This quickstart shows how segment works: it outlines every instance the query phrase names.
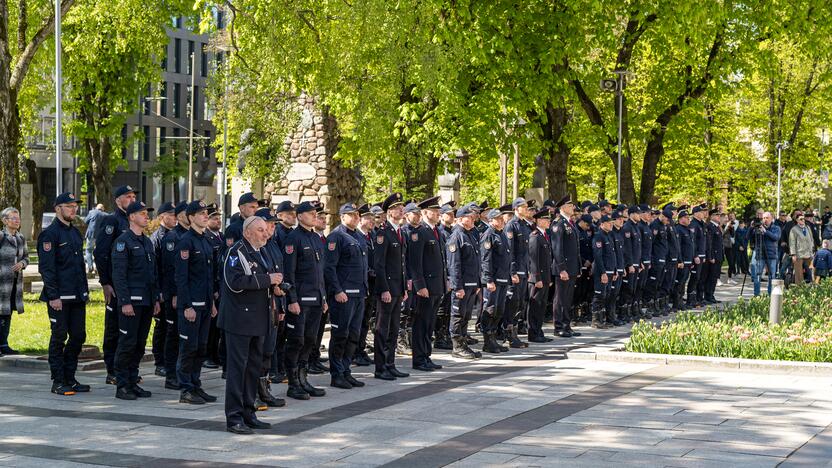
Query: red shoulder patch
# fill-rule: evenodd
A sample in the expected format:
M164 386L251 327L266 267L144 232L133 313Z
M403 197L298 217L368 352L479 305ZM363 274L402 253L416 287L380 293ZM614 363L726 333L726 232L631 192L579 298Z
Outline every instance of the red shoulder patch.
M289 255L293 254L294 250L294 246L292 245L286 245L284 251L285 249L286 254L290 254Z
M50 242L44 242L43 244L43 248L44 252L50 252L52 248L52 243Z
M336 249L337 243L335 242L332 242L328 243L328 249L331 251L335 251Z
M186 260L190 259L189 258L189 250L180 250L180 255L181 259Z
M232 238L228 238L227 240L226 238L226 244L229 248L230 247L234 244L234 240Z

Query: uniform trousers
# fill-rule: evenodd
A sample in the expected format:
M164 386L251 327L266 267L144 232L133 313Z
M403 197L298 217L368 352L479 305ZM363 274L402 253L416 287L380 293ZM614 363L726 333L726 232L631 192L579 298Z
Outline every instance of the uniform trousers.
M687 297L686 302L688 306L693 306L700 301L697 291L698 285L703 267L702 263L697 264L693 263L690 270L687 286Z
M507 294L507 309L503 319L504 329L511 325L517 326L520 322L526 322L527 318L528 298L528 278L526 274L518 275L520 282L516 284L510 284Z
M62 301L62 310L58 311L49 306L47 308L50 323L51 333L48 350L48 359L52 380L67 382L75 378L75 373L77 369L78 356L86 339L85 319L86 313L86 304L82 302L70 302Z
M119 314L118 310L119 308L117 299L114 295L105 305L104 328L104 334L102 344L102 352L105 365L108 374L113 374L114 368L114 360L119 338Z
M306 368L313 350L317 345L317 334L323 315L321 305L300 305L300 313L296 315L290 312L285 315L286 337L286 347L285 360L287 371L291 372L299 368Z
M128 387L138 382L140 364L145 352L146 343L153 316L153 309L149 306L139 306L133 305L134 316L128 316L119 310L118 319L118 325L119 337L114 362L114 369L118 388Z
M483 289L483 310L481 316L481 330L485 333L496 333L501 327L503 317L505 313L509 280L498 281L495 284L495 291L489 291L487 287Z
M437 307L443 296L439 295L430 295L427 297L421 297L416 294L416 300L412 325L412 362L413 366L422 366L429 362L432 349L431 338L433 335L436 319Z
M528 281L528 295L529 299L528 314L528 339L543 337L544 335L542 329L550 285L549 284L549 277L542 280L543 286L540 288L535 287L535 282Z
M179 353L176 372L182 392L201 388L201 368L207 353L207 346L211 315L210 309L205 306L194 307L196 318L193 322L184 318L184 309L178 311L179 347Z
M171 300L165 300L161 306L162 309L161 314L166 322L167 328L165 338L165 355L164 359L166 370L166 378L173 380L176 378L176 368L179 352L179 345L178 314L176 309L173 305Z
M153 317L153 329L154 329L152 341L152 353L154 357L154 365L157 367L165 367L165 343L167 332L167 322L161 312L158 316Z
M378 298L376 305L376 317L374 332L374 362L376 372L382 372L386 369L395 367L395 357L400 321L402 296L392 296L391 301L387 304Z
M264 336L248 336L225 332L225 339L227 351L227 374L225 396L225 410L227 427L253 420L255 416L255 401L258 389L258 377L260 376L263 360Z
M554 302L554 323L556 331L567 330L570 328L570 324L572 320L572 306L576 288L577 277L571 274L568 280L563 281L558 274L554 280L554 287L555 291Z
M334 376L350 374L352 359L358 346L363 316L364 302L364 296L348 296L346 302L338 303L333 296L327 301L330 306L329 313L331 324L329 350L330 374Z
M464 294L463 298L458 298L455 291L452 291L451 302L451 314L449 327L449 331L452 338L467 336L468 323L474 306L476 302L476 293L478 288L474 286L463 287Z

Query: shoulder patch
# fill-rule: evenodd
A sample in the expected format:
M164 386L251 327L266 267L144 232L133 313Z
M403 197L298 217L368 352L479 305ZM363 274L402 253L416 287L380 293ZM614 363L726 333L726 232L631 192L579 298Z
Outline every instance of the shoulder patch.
M596 241L595 244L595 245L597 248L601 248L603 245L604 244L600 241Z
M330 251L334 251L336 250L337 242L329 242L328 244L328 248Z
M630 238L631 237L631 233L629 232L625 232L624 234L626 238Z
M189 250L180 250L180 255L181 259L186 260L190 259L189 258Z
M294 246L292 245L286 245L284 249L286 254L290 254L289 255L293 254L294 250Z
M491 242L489 241L484 241L483 246L487 250L491 248Z
M449 244L448 247L449 252L454 253L452 252L456 252L457 248L456 244Z
M509 239L512 239L514 237L514 233L510 231L506 233L506 237Z
M234 242L233 238L227 238L226 240L226 244L229 248L230 247L234 244Z
M657 229L653 229L653 235L657 235L658 234L658 230Z
M232 267L236 266L237 262L239 261L239 257L237 256L230 256L229 259L229 261Z
M559 228L559 227L560 226L556 225L552 227L552 231L555 232L557 232Z
M43 248L44 252L50 252L52 249L52 243L50 242L44 242L43 244Z
M105 228L105 232L108 236L109 235L113 234L114 230L114 226L112 225L107 225Z
M419 236L417 232L413 232L412 234L411 232L411 240L415 242L416 242L419 240Z
M172 242L166 242L166 249L169 251L173 251L175 246L175 242L170 241Z
M377 244L382 245L384 241L384 236L382 235L378 235L376 239Z
M116 245L116 251L118 252L122 252L124 251L126 246L125 243L126 242L117 242Z

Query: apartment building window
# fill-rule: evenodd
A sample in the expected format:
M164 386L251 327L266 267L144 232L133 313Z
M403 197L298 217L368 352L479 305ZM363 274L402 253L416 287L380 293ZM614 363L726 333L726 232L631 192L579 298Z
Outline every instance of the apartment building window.
M194 86L193 91L193 97L194 109L192 109L193 113L193 116L194 120L199 120L199 115L198 111L200 107L199 94L199 88L198 86Z
M165 46L162 53L160 66L163 71L167 71L167 63L168 51L168 47L166 44Z
M188 62L187 71L188 69L187 74L190 75L194 72L192 69L192 57L194 57L195 49L195 45L194 41L188 41L188 56L187 58Z
M142 158L143 161L149 161L150 147L150 127L146 125L143 128L144 139L143 143Z
M168 91L167 90L168 86L168 82L162 82L160 88L160 97L162 98L159 103L160 109L160 116L167 116Z
M156 151L156 160L158 160L161 155L165 154L166 149L165 145L166 141L166 127L161 127L157 129L158 131L158 135Z
M174 39L174 58L175 62L174 65L174 69L175 73L181 73L181 63L182 59L181 54L181 39Z
M207 77L208 73L208 60L207 45L203 43L201 45L201 77Z
M203 133L206 138L204 141L204 157L209 160L210 160L211 156L211 131L207 130Z
M181 100L181 84L175 82L174 89L172 106L172 110L175 118L181 118L181 108L180 104Z

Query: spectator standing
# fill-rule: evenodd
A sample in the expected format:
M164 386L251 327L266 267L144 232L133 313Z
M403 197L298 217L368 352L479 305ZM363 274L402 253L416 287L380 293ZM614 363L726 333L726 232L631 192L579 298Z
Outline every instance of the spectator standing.
M748 274L749 261L748 254L748 238L749 234L747 225L745 221L741 220L736 230L734 238L734 254L737 273Z
M815 283L819 283L823 279L827 278L832 267L832 251L829 250L832 241L828 240L823 240L821 249L818 250L814 257L813 261L815 273Z
M9 346L8 339L13 312L23 313L24 309L23 300L23 271L29 263L27 249L25 240L19 232L20 224L20 213L16 208L10 207L0 212L0 217L4 226L0 234L0 356L7 355L15 355L20 354Z
M98 204L94 209L90 210L84 218L84 222L87 227L85 234L85 261L88 273L95 271L95 266L93 256L93 251L95 243L97 222L102 218L108 214L108 213L104 211L104 204Z
M811 266L814 249L814 240L812 230L807 226L804 214L799 214L796 219L796 223L789 232L789 250L794 270L794 279L795 284L803 284L804 280L804 267L807 271Z

